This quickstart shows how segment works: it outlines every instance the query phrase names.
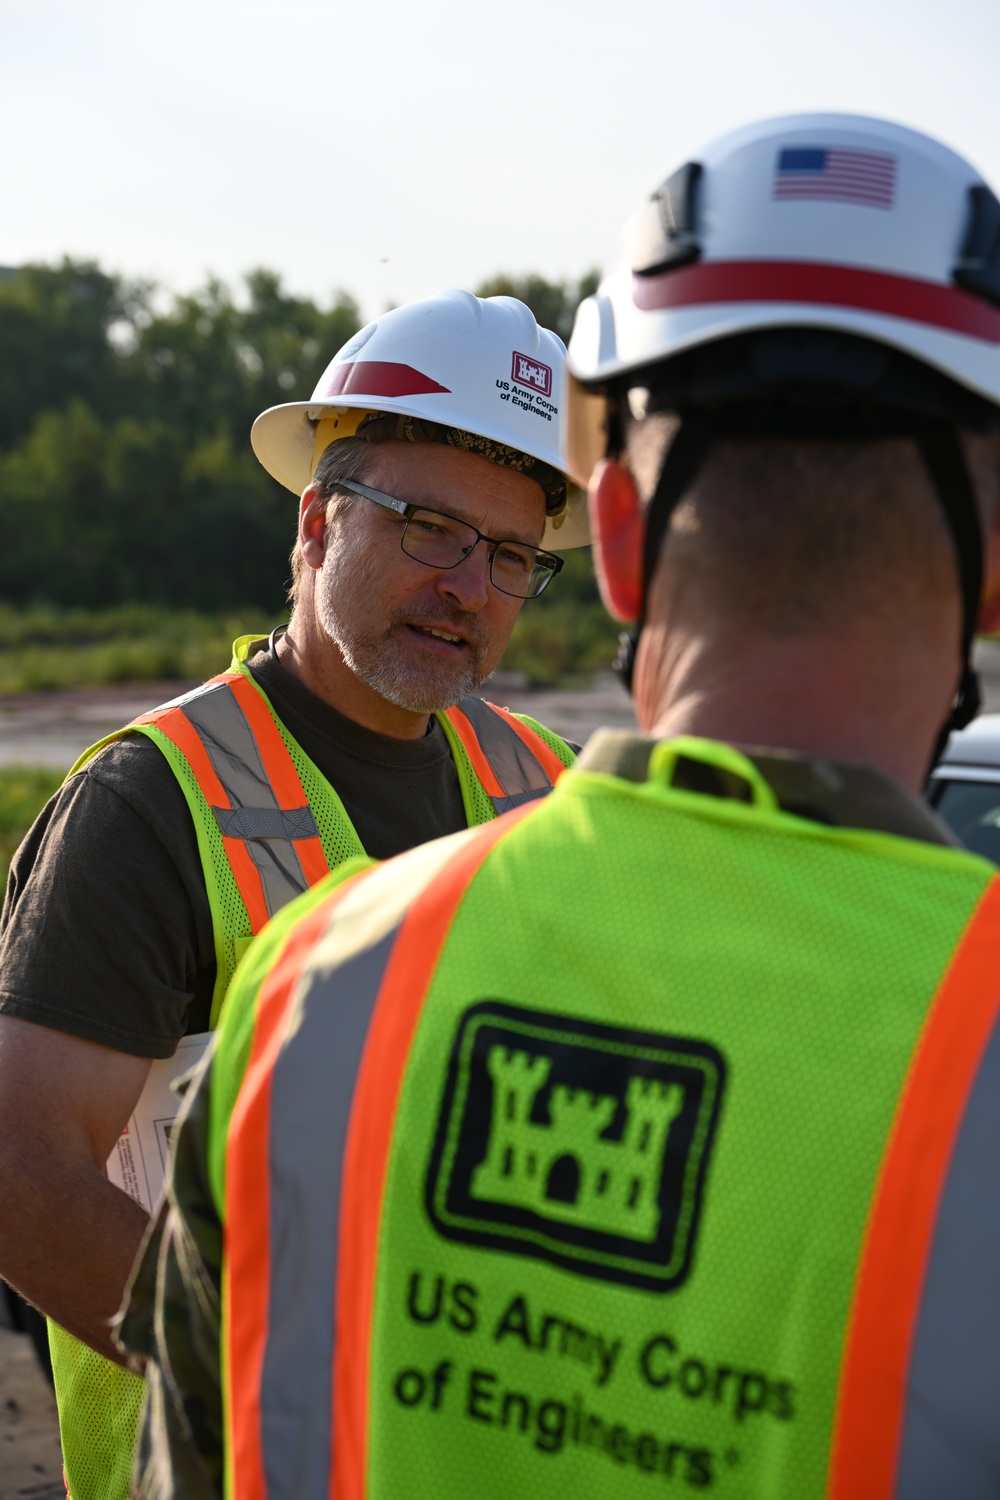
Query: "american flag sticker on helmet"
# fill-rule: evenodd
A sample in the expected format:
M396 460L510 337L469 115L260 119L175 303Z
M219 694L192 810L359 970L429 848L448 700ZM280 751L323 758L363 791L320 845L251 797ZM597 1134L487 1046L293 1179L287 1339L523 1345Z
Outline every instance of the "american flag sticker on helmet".
M890 210L894 204L898 158L892 155L862 150L817 146L782 148L778 154L773 185L773 198L782 201L804 200L839 202Z

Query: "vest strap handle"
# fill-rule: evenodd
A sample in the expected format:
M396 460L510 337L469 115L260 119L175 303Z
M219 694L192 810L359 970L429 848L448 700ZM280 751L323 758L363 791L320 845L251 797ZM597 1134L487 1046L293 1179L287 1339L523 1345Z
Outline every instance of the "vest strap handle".
M775 793L760 771L748 757L732 746L691 736L679 736L657 744L650 755L648 779L669 787L673 786L678 765L681 760L692 760L738 778L749 787L752 805L762 811L777 812L779 804Z

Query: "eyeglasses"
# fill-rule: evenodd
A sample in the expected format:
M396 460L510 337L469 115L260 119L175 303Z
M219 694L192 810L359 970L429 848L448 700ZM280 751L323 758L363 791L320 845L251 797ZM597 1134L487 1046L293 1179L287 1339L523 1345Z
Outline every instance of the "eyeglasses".
M539 596L563 566L563 558L513 540L490 538L471 525L447 514L408 503L355 481L337 480L334 487L362 496L405 518L400 547L407 556L430 567L448 569L458 566L480 541L485 541L490 549L490 580L498 590L514 597L531 598Z

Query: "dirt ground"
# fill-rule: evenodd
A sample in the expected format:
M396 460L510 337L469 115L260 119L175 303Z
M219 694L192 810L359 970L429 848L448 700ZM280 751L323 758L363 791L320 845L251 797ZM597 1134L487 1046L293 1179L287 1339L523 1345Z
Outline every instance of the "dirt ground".
M42 1377L28 1336L0 1327L0 1500L64 1500L65 1492L61 1477L62 1469L56 1423L55 1405L50 1388Z

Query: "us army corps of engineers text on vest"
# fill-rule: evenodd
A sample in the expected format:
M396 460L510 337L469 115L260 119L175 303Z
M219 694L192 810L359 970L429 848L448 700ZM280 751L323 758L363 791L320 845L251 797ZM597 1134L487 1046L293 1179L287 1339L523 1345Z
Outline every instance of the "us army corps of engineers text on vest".
M982 1410L996 1395L996 1265L965 1275L951 1213L976 1212L995 1152L1000 882L992 865L963 851L885 834L823 825L782 812L755 765L724 745L678 740L654 748L645 783L571 770L541 806L362 873L274 924L234 987L212 1065L207 1151L212 1194L227 1235L225 1380L233 1499L308 1500L331 1493L357 1500L464 1500L487 1489L492 1500L642 1497L705 1490L735 1500L887 1500L911 1486L942 1431L976 1413L968 1472L996 1474L1000 1434ZM722 766L751 787L752 803L696 794L672 784L678 756ZM959 1481L939 1496L993 1492ZM991 1430L998 1438L991 1468L981 1463Z

